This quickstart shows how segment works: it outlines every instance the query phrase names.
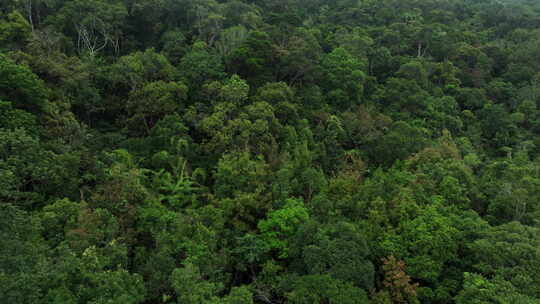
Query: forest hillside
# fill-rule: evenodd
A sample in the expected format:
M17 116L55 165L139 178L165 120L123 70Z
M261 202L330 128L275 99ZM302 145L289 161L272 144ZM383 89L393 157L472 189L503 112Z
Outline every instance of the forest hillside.
M0 0L0 303L25 304L402 304L488 304L539 304L540 294L540 0L476 0Z

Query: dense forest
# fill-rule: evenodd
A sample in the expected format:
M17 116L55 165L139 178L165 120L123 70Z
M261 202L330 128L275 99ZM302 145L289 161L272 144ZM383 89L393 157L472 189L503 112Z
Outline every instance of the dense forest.
M0 0L0 303L121 304L302 304L485 303L540 304L540 1L534 0Z

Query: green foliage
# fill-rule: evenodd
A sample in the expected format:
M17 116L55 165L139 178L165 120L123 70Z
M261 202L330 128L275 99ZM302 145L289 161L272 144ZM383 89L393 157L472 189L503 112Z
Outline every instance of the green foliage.
M111 78L115 84L134 90L142 87L150 82L159 81L167 81L172 80L175 74L175 69L169 62L166 57L158 53L153 49L148 49L143 52L136 52L119 58L117 62L110 67Z
M407 273L414 281L421 280L418 290L418 298L422 301L450 301L453 293L457 291L457 285L460 279L452 274L456 266L466 261L459 261L459 254L464 250L463 243L479 237L478 234L487 228L475 215L450 213L452 208L442 208L440 198L434 197L432 205L425 207L416 218L400 223L397 228L389 231L380 243L383 255L394 256L404 261L407 266Z
M0 275L0 303L157 303L242 304L265 303L438 303L538 303L540 299L539 262L540 170L540 4L531 0L359 0L249 0L0 0Z
M6 19L0 20L0 43L2 46L0 50L11 50L19 48L24 47L26 43L30 40L32 30L31 26L19 12L14 11L6 15Z
M65 2L60 4L62 6L58 13L50 17L50 23L54 24L57 29L62 31L73 39L73 43L77 45L77 51L81 54L87 54L92 57L96 55L107 48L112 49L115 53L119 53L121 47L120 40L122 36L122 28L128 15L128 10L121 1L111 1L91 0L89 1L77 0Z
M179 63L180 59L184 56L187 48L186 38L182 32L178 29L171 29L163 34L160 40L161 46L161 51L167 58L171 63L175 64Z
M146 292L140 275L130 273L125 269L126 265L125 261L127 252L126 247L114 240L109 242L104 246L90 246L80 253L74 253L65 246L59 246L52 258L55 264L54 270L50 274L50 285L46 293L44 301L66 301L66 303L142 303Z
M22 109L33 113L37 113L42 111L48 97L48 92L42 80L39 79L38 76L33 73L30 68L24 65L18 64L4 55L0 54L0 99L11 102L15 108Z
M60 164L61 159L53 152L42 147L39 140L34 137L24 129L17 128L12 130L6 129L0 129L0 173L2 176L3 187L0 188L0 197L7 202L12 203L24 208L31 208L37 204L43 204L46 199L48 194L52 192L58 193L60 189L59 187L65 179L68 172L66 168L62 168Z
M349 283L334 279L327 275L311 275L297 278L291 282L293 290L287 293L287 298L290 303L300 304L317 303L315 304L330 303L359 304L370 303L364 290L356 287Z
M251 31L248 35L243 44L232 52L229 64L235 67L234 71L246 79L253 79L254 84L262 84L267 81L271 80L271 72L265 68L273 62L272 44L268 35L269 34L259 31Z
M183 105L183 101L187 98L187 94L188 88L182 82L168 82L158 81L147 83L141 88L130 92L129 96L129 100L127 104L127 111L130 118L128 121L129 125L133 125L133 128L143 125L148 133L158 120L167 114L175 113L181 109Z
M279 258L287 258L289 254L289 239L294 235L299 228L300 224L306 222L309 218L309 211L304 207L303 203L297 200L289 199L282 208L268 213L268 218L259 222L258 227L264 244L269 250L277 250Z
M311 274L329 275L335 279L350 283L365 290L372 290L374 283L374 269L373 265L369 260L370 252L365 238L362 232L355 225L345 222L340 222L324 226L316 222L311 222L301 228L295 237L294 247L293 251L296 255L297 261L302 267L304 272Z
M39 236L39 227L34 219L24 212L10 204L4 203L0 205L0 234L3 244L0 248L0 297L6 301L21 303L36 303L41 300L43 290L42 287L43 280L47 278L46 267L46 248Z
M365 64L350 54L344 48L337 48L322 58L321 63L321 67L323 76L322 83L322 87L326 90L327 94L328 103L333 106L340 108L345 108L359 104L363 95L363 84L365 80Z
M388 166L393 164L397 160L402 160L417 152L427 145L425 130L411 125L403 121L398 121L393 124L387 134L379 138L370 148L371 157L376 163Z
M241 287L234 287L231 291L229 295L222 300L226 304L253 304L253 296L251 292L247 287L243 286Z
M516 288L506 281L498 277L494 279L489 280L480 275L471 273L464 273L464 287L463 289L456 298L456 303L460 304L471 303L475 304L476 303L517 303L521 304L536 303L537 299L530 297L519 292Z
M535 274L540 266L537 258L540 253L538 242L538 228L534 227L524 226L516 222L512 222L501 226L493 227L481 235L480 239L471 244L471 248L474 253L475 269L486 276L494 277L498 277L508 283L509 287L514 287L518 292L531 297L538 298L539 293L537 277Z
M24 128L28 132L34 133L34 136L39 127L37 124L35 116L27 112L22 110L14 109L11 102L1 101L0 99L0 128L12 130L18 128Z
M203 84L211 80L219 80L225 77L223 64L219 57L210 53L206 44L202 42L196 42L192 47L190 51L182 58L178 67L180 74L186 81L190 87L198 88Z
M204 280L196 266L189 264L182 268L175 269L171 276L171 281L177 295L177 303L194 304L212 303L216 293L219 289L219 286L210 282Z

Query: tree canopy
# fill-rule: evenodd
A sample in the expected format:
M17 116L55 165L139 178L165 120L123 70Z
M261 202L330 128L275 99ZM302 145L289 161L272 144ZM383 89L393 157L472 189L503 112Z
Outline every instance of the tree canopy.
M139 304L287 304L393 304L540 303L540 2L530 0L29 0L1 0L0 5L0 283L0 303Z

